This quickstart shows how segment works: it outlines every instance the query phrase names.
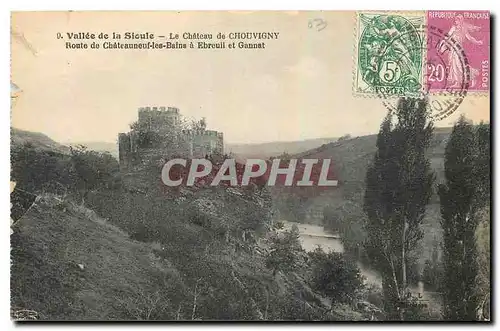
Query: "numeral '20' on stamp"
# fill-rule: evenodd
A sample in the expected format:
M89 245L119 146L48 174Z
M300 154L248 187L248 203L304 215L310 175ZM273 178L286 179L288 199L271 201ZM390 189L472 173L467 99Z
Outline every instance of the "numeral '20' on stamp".
M427 15L428 25L436 28L444 33L444 38L453 41L462 51L468 65L467 70L463 70L459 53L449 51L443 42L434 45L428 42L428 58L443 59L436 63L428 63L426 76L428 91L433 92L460 88L461 82L465 80L468 87L468 92L489 92L490 80L490 63L489 59L490 49L490 17L489 12L481 11L429 11Z

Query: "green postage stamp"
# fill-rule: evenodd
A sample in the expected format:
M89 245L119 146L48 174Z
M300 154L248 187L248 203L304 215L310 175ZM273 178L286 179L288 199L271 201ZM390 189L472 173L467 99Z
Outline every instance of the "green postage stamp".
M425 22L425 13L394 13L356 12L355 62L354 93L358 95L386 97L391 97L419 95L422 91L424 56L424 42L425 38L422 29Z

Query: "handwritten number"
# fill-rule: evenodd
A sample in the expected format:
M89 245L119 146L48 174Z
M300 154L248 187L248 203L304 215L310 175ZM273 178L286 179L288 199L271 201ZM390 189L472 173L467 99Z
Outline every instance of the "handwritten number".
M308 27L311 28L315 27L318 30L316 31L321 31L326 28L327 24L328 23L324 20L319 18L314 18L316 19L309 20Z

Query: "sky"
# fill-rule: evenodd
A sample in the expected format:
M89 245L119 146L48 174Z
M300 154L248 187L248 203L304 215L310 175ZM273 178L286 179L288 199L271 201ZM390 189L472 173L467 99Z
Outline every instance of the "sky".
M353 77L356 16L354 12L338 11L334 12L32 12L12 13L11 80L23 90L12 110L12 127L44 133L58 142L116 142L118 133L128 131L128 125L137 119L137 108L145 106L176 106L187 119L206 117L208 128L224 132L225 143L254 143L276 141L290 141L324 137L338 137L345 134L360 135L376 133L387 110L379 99L353 95ZM68 50L56 34L69 32L113 33L148 32L158 35L189 32L196 33L265 32L279 32L279 40L266 40L266 49L184 50L157 50L148 52L139 50ZM455 113L435 125L451 126L461 113L475 122L490 119L489 99L484 96L468 95ZM318 18L327 24L321 31L308 23Z

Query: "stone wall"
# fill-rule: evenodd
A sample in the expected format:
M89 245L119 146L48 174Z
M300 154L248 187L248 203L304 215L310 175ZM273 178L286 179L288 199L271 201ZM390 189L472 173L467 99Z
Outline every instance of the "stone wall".
M188 131L183 131L186 141L188 141L189 149L189 153L190 157L197 158L201 158L206 156L204 155L219 154L224 154L223 141L223 134L219 132L211 130L204 130L196 132Z
M174 154L184 155L193 158L202 158L208 155L224 153L223 142L223 133L212 130L203 130L198 131L186 130L179 131L181 133L175 135L179 139L175 139L180 145L181 151L176 150ZM137 129L154 132L169 141L168 136L172 137L172 133L180 130L180 114L179 109L172 107L162 107L139 107L138 114ZM151 146L145 147L138 146L137 131L131 130L129 133L119 133L119 161L122 169L127 169L135 165L141 164L152 155ZM167 156L172 150L169 151L169 147L167 141L163 142L159 141L154 154Z

